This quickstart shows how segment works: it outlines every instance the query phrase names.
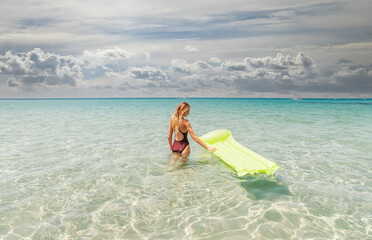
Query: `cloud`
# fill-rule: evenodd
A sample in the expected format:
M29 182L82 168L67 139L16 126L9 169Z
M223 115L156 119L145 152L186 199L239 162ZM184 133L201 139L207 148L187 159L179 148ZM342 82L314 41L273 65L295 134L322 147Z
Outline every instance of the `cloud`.
M167 73L162 71L159 67L156 67L147 66L143 67L132 67L128 68L127 72L133 77L137 79L141 79L159 81L167 81L169 78Z
M224 87L241 93L248 92L265 92L287 94L294 92L316 92L347 93L367 93L372 91L372 66L357 65L352 61L348 59L340 59L331 66L327 66L325 69L318 69L316 62L304 53L300 52L295 57L278 53L276 57L266 56L268 57L254 58L248 57L240 61L232 60L221 60L213 59L208 62L214 62L213 66L200 61L190 63L182 59L177 59L172 61L172 69L177 74L179 79L188 82L191 87L192 85L194 90L214 86ZM207 67L201 68L199 63L204 63ZM221 63L216 65L217 62Z
M82 75L81 61L73 56L62 56L52 53L46 53L38 48L33 49L31 52L14 54L10 51L6 52L5 55L0 55L0 74L8 76L8 86L14 87L21 86L27 86L42 85L46 86L57 85L68 85L72 87L76 86L78 82L82 80L83 74Z
M13 53L11 50L0 56L0 75L4 77L8 78L7 83L8 87L21 87L44 86L66 85L72 87L77 87L84 80L105 76L111 78L115 78L121 75L126 68L125 66L130 58L135 55L117 47L107 49L85 50L83 54L75 56L69 55L62 56L58 54L46 52L37 47L29 52ZM149 56L147 54L142 56Z
M211 57L208 61L209 63L214 64L220 64L222 62L220 58L216 57Z
M189 52L197 52L200 51L196 48L192 46L188 45L184 47L183 50Z
M185 74L191 73L191 69L190 65L186 60L182 59L175 59L171 61L171 65L174 71L176 72L183 73L187 73Z
M202 61L196 61L192 63L188 63L186 60L182 59L173 59L171 62L171 66L173 70L174 71L179 73L190 74L194 72L198 72L210 69L213 67L206 62Z
M56 41L60 44L76 43L83 47L90 43L92 47L127 41L136 42L145 40L164 39L187 39L191 38L206 39L227 39L256 36L271 36L279 34L295 34L307 32L313 35L314 31L321 33L320 24L308 24L308 22L318 20L319 16L325 18L323 22L329 24L328 29L343 26L346 22L336 21L339 13L347 13L361 20L351 26L358 29L359 34L367 30L358 27L370 22L369 12L362 12L357 8L370 9L370 3L366 2L351 3L332 1L314 1L310 4L305 1L299 1L295 4L291 1L281 1L279 5L275 0L264 4L257 3L245 4L242 0L225 3L214 3L213 9L204 2L196 1L187 4L173 1L159 1L150 8L147 4L136 1L132 3L129 9L124 1L113 4L104 4L100 1L92 1L92 7L87 8L83 3L75 3L54 1L53 4L40 2L37 7L30 1L24 1L20 12L18 4L11 1L0 10L1 34L9 39L2 42L8 44L16 41L26 45L31 44L31 40L46 44L52 40ZM195 47L189 45L185 47L185 51L196 51ZM349 25L355 21L347 21ZM340 30L335 33L340 33L345 30ZM364 39L369 39L366 33Z
M226 61L228 62L224 63L223 67L228 71L246 71L247 69L247 64L243 62L230 61Z
M0 56L0 79L4 87L15 89L34 89L38 87L44 87L64 86L77 89L85 88L100 91L135 91L142 93L150 89L154 92L172 90L180 92L185 91L199 93L204 91L212 93L220 94L226 91L239 94L252 93L290 94L294 92L311 93L372 93L372 65L358 64L347 58L341 58L328 66L320 68L314 59L301 51L294 56L279 53L275 56L255 57L248 57L240 59L223 59L215 57L210 58L206 61L198 60L190 62L181 58L173 59L168 65L160 66L127 65L135 63L130 61L137 56L116 47L111 49L86 50L80 55L62 55L46 52L38 48L22 53L14 53L10 51Z
M372 66L349 64L351 65L341 66L339 70L335 72L331 79L335 82L335 87L341 92L371 93L372 91Z
M314 60L300 52L296 57L286 56L280 53L275 57L252 58L248 57L241 61L229 60L222 61L222 60L216 58L208 61L215 63L213 66L203 61L197 61L190 63L182 59L176 59L171 62L172 68L174 72L180 74L185 79L194 79L198 76L205 79L212 79L217 82L224 83L233 82L238 89L248 89L252 86L260 86L264 83L269 86L274 86L281 82L299 81L300 80L305 81L314 78L318 74ZM261 91L264 89L276 90L273 87L267 88L260 87L255 89Z
M130 58L134 55L133 54L115 46L114 48L110 49L97 49L92 51L86 50L84 50L82 55L78 57L85 63L83 63L85 68L88 69L93 69L101 67L106 67L106 69L108 65L117 65Z
M10 87L18 87L19 85L14 79L10 78L7 80L7 85Z

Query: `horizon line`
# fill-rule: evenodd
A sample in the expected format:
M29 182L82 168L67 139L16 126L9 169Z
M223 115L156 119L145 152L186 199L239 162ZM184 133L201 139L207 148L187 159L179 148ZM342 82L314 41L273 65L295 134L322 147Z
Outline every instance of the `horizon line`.
M95 100L102 99L100 100L110 99L114 100L115 99L290 99L295 100L314 99L335 100L372 100L372 98L362 98L358 97L354 98L353 97L347 98L348 97L340 98L328 97L312 98L313 97L306 98L302 98L296 99L298 98L284 97L186 97L188 98L180 97L55 97L49 98L38 97L34 98L0 98L0 100L80 100L78 99L85 100Z

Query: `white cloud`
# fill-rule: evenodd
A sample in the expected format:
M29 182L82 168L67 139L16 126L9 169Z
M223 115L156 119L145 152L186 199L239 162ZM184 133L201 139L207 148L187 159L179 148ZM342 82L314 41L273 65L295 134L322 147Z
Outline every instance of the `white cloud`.
M151 53L147 52L144 53L144 55L147 62L148 60L148 63L151 59Z
M94 78L100 77L102 75L112 78L118 77L121 73L121 69L133 55L117 47L110 49L85 50L82 55L75 56L69 55L63 56L58 54L45 52L38 47L29 52L15 53L8 51L4 55L0 55L0 74L7 79L8 86L13 87L51 86L56 85L67 85L71 87L75 87L82 83L88 73ZM97 68L101 71L96 72Z
M84 60L84 65L86 69L96 69L94 68L110 65L117 65L130 58L134 55L133 54L115 46L114 48L110 49L97 49L92 51L86 50L84 50L82 55L78 58L82 60L83 62Z
M223 64L222 66L225 70L230 71L246 71L247 69L247 64L244 62L238 62L230 60L229 60L224 63Z
M134 78L139 79L149 80L160 81L167 81L168 79L168 75L167 73L162 71L159 67L146 66L144 67L132 67L128 68L127 72Z
M195 47L188 45L184 47L183 50L189 52L198 52L199 50Z
M263 78L273 80L290 79L294 80L311 78L316 75L316 65L312 59L303 53L298 53L297 57L285 56L279 53L276 57L250 58L248 57L241 61L213 59L214 62L220 62L220 64L215 66L209 65L208 63L201 61L196 61L192 63L188 63L186 60L180 59L176 59L171 62L173 70L178 73L186 75L202 74L207 74L211 77L227 77L232 79L252 78L258 79Z
M206 62L202 61L196 61L192 63L188 63L186 60L182 59L173 59L171 62L171 66L173 70L174 71L180 73L185 73L189 74L193 72L197 72L209 70L213 67Z
M0 73L3 75L8 77L8 85L13 87L18 86L29 86L38 85L42 86L61 85L68 85L73 87L77 85L79 81L81 81L83 77L81 65L81 61L73 56L62 56L52 53L46 53L38 48L33 49L31 52L14 54L10 51L6 52L5 55L0 55Z
M111 69L109 69L105 72L105 76L109 77L110 78L116 78L120 76L120 73L116 72Z
M212 57L207 61L210 62L212 64L219 64L223 61L219 58L217 57Z

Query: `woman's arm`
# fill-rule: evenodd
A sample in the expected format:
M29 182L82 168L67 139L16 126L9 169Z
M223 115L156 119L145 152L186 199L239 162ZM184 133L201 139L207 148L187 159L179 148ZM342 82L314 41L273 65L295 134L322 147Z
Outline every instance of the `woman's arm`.
M185 126L186 126L189 133L193 140L206 149L210 151L216 151L216 148L214 147L210 147L207 145L197 137L193 130L189 121L186 121Z
M170 148L171 150L172 148L172 142L173 130L172 123L172 119L170 119L169 129L168 134L168 141Z

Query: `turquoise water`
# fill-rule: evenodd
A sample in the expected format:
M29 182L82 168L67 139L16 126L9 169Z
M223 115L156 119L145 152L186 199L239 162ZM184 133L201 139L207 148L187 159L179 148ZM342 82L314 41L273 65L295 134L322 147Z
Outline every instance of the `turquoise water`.
M50 100L0 100L0 239L257 239L372 239L372 233L372 100L208 99L187 99L191 106L189 119L196 134L200 135L216 129L229 129L237 141L280 165L281 169L272 176L247 176L239 179L232 169L195 143L191 141L191 155L186 165L175 168L170 167L171 156L167 141L168 122L173 110L182 99L84 99Z

